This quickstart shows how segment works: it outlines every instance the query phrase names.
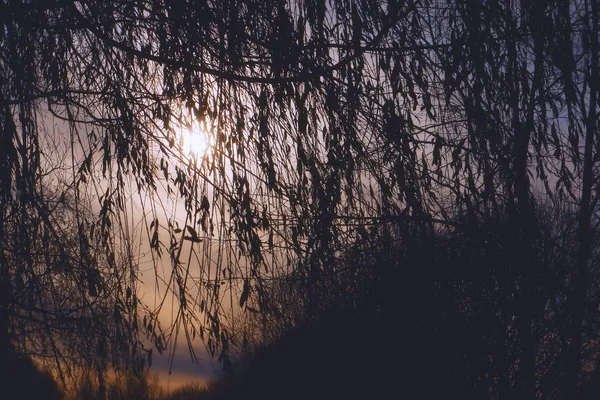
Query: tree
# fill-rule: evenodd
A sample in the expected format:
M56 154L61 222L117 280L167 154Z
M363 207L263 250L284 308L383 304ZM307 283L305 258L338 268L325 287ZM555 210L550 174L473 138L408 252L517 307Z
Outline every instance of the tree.
M67 122L71 153L68 187L76 203L94 188L98 189L98 219L90 223L109 255L125 240L125 216L131 215L130 194L140 195L147 221L147 237L156 260L163 257L171 263L163 287L180 307L172 326L183 324L187 340L201 334L211 352L224 360L236 340L231 328L247 306L264 315L275 312L269 293L271 280L292 276L300 281L308 312L313 313L339 277L336 265L338 253L359 240L372 241L385 233L384 225L407 228L415 238L423 238L441 226L453 227L464 219L476 226L496 215L506 215L515 256L505 265L517 303L509 313L517 326L519 398L537 397L539 364L534 326L546 316L549 295L537 279L546 269L536 249L542 239L533 192L543 188L552 199L568 198L579 207L578 270L568 297L573 316L568 341L572 347L566 395L573 397L582 378L580 353L589 296L586 275L589 271L597 200L597 10L594 2L557 0L538 7L532 2L410 1L257 1L251 0L159 2L138 0L130 2L2 4L2 86L3 178L2 215L25 221L11 206L37 196L31 184L51 160L39 142L50 116ZM208 125L212 145L208 157L185 157L176 146L178 128L198 122ZM141 325L160 349L165 339L176 339L178 328L157 333L158 306ZM161 201L182 202L186 217L179 219L161 207ZM400 280L397 268L382 273ZM85 229L77 229L80 239L91 236ZM8 228L0 228L0 238L7 237ZM2 285L12 285L5 272Z
M57 186L47 190L41 181L34 181L32 188L4 208L2 247L2 274L4 287L2 307L3 333L2 361L6 386L14 383L9 372L22 359L33 358L47 366L51 365L63 383L73 370L84 368L96 371L101 382L110 367L139 369L143 357L141 340L137 337L139 319L141 315L134 292L137 284L134 260L123 252L105 253L103 248L93 242L100 239L90 231L94 217L85 207L85 201L74 201L67 191L58 191ZM91 235L80 234L84 231Z
M168 3L138 1L125 4L111 2L99 4L61 3L3 4L3 83L2 90L4 146L5 216L16 195L16 187L23 186L22 198L37 198L30 185L23 184L17 157L19 151L34 177L48 161L39 143L44 124L50 117L66 121L72 152L70 183L75 198L95 186L101 192L99 220L93 223L109 254L114 245L108 232L115 223L122 224L128 179L134 182L139 193L156 194L160 175L168 193L183 198L187 214L184 226L159 220L155 202L151 207L150 244L157 254L168 250L173 270L168 286L180 304L180 317L193 334L204 332L196 322L207 325L209 349L227 348L227 330L221 330L223 286L236 293L239 281L242 298L256 295L261 309L268 308L261 294L262 277L297 267L306 279L316 281L327 278L323 271L342 232L334 222L342 208L359 213L373 206L343 194L342 181L350 191L363 193L362 160L375 149L366 148L357 138L359 129L381 124L357 113L360 103L379 108L370 98L379 96L375 85L363 99L358 94L376 83L380 72L368 73L369 85L361 81L363 73L380 62L368 52L386 40L390 32L402 33L413 23L393 2L385 8L374 3L362 10L356 5L341 3L333 8L321 3L294 4L251 2L178 2ZM213 125L214 155L206 162L178 166L174 123L191 116ZM189 295L189 267L181 250L189 242L208 251L214 242L220 255L215 269L210 269L208 260L201 262L200 298ZM411 207L418 208L413 188L401 187L410 193ZM420 47L417 37L402 45ZM215 238L201 243L200 231ZM369 175L378 173L376 165L366 167ZM393 207L386 192L384 208ZM164 229L168 232L169 244L163 244ZM388 110L388 118L397 118L394 110ZM410 5L410 16L416 15L415 5ZM243 256L232 262L238 249ZM77 235L85 237L89 234L80 230ZM419 186L413 176L410 185Z

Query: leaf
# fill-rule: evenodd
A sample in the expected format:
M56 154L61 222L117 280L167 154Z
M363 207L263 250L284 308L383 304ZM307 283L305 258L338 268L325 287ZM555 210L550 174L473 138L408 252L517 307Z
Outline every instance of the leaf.
M433 159L432 164L435 165L439 166L441 162L441 156L440 151L442 144L442 140L438 137L435 142L433 152Z
M188 225L186 225L186 228L190 235L191 236L184 236L184 240L188 240L194 242L194 243L198 243L202 242L202 239L199 238L197 233L194 228Z
M204 196L202 197L201 206L201 210L209 211L210 207L210 205L209 201L206 196Z
M244 285L243 290L240 297L240 301L239 303L242 308L247 301L249 295L250 287L248 279L245 279L244 281Z
M267 206L263 207L262 218L262 225L263 229L268 230L270 225L266 207Z
M184 236L184 240L188 240L194 243L199 243L203 241L204 240L200 238L196 236L197 237L189 236Z
M158 235L158 231L155 230L153 233L150 244L150 247L154 249L158 249L159 243Z
M188 225L186 225L186 228L191 236L194 237L198 237L198 235L194 228Z
M88 292L89 296L93 297L97 297L99 295L98 290L98 284L99 286L98 277L98 273L97 271L92 269L88 269L86 275L88 287Z

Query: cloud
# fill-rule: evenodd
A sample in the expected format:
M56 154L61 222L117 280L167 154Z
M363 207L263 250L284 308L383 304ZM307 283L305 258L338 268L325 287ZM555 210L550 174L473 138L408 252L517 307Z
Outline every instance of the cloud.
M217 377L220 368L219 364L212 360L201 343L194 346L194 350L198 359L197 363L192 360L186 345L179 343L171 364L168 356L168 352L155 356L152 365L151 372L158 374L159 381L162 386L169 391L173 390L187 383L205 383Z

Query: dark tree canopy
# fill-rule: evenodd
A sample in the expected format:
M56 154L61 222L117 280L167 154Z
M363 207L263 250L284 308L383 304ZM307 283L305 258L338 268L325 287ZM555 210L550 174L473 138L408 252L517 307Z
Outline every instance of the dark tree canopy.
M597 361L597 351L588 351L596 339L588 332L597 298L592 295L599 191L598 89L598 6L595 1L437 1L313 0L135 1L6 1L1 3L0 56L0 293L0 348L80 358L92 350L114 361L140 357L152 343L160 351L182 331L189 343L200 335L211 352L226 361L230 350L241 343L240 323L249 313L275 319L279 308L274 291L295 290L308 314L324 305L318 301L335 288L351 265L341 262L349 248L368 243L404 243L407 231L413 239L467 232L502 221L501 234L514 242L497 247L513 254L493 272L506 287L485 296L508 296L499 321L509 327L515 359L501 374L516 397L533 399L550 371L539 351L547 337L535 331L557 299L545 276L548 265L540 246L573 249L572 268L560 277L562 310L570 311L560 335L562 395L573 399ZM137 297L142 262L153 261L157 293L176 302L178 311L170 327L160 327L159 316L165 300L148 305ZM543 236L542 208L534 198L542 193L554 207L572 209L568 233ZM205 156L184 154L178 144L181 130L196 124L206 124L211 145ZM487 262L492 246L472 255L473 268ZM474 243L471 233L460 236L466 251L492 242ZM374 273L404 280L401 272L374 268ZM139 236L152 251L144 257L137 248ZM124 347L115 350L100 338L114 339ZM300 285L272 284L289 279Z

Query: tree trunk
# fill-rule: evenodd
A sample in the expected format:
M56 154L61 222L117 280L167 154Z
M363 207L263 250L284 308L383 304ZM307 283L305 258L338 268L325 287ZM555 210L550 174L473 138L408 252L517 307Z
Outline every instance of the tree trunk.
M591 237L590 220L592 215L591 204L591 198L594 180L593 171L594 164L593 155L594 139L596 126L597 112L598 80L598 6L596 0L591 1L591 18L592 24L590 38L591 66L589 104L586 125L582 188L578 222L578 238L579 246L577 256L577 267L574 290L571 303L572 318L569 335L571 339L568 359L567 376L566 399L576 399L577 390L581 368L581 357L582 335L586 291L588 287L589 275L588 266L591 254Z
M5 243L6 239L5 218L7 214L7 208L10 204L11 199L12 173L12 137L14 125L12 121L12 117L8 106L3 106L0 117L0 243ZM8 260L4 251L0 251L0 387L6 387L4 380L8 375L10 364L11 350L9 310L11 286ZM0 95L0 106L4 101Z

